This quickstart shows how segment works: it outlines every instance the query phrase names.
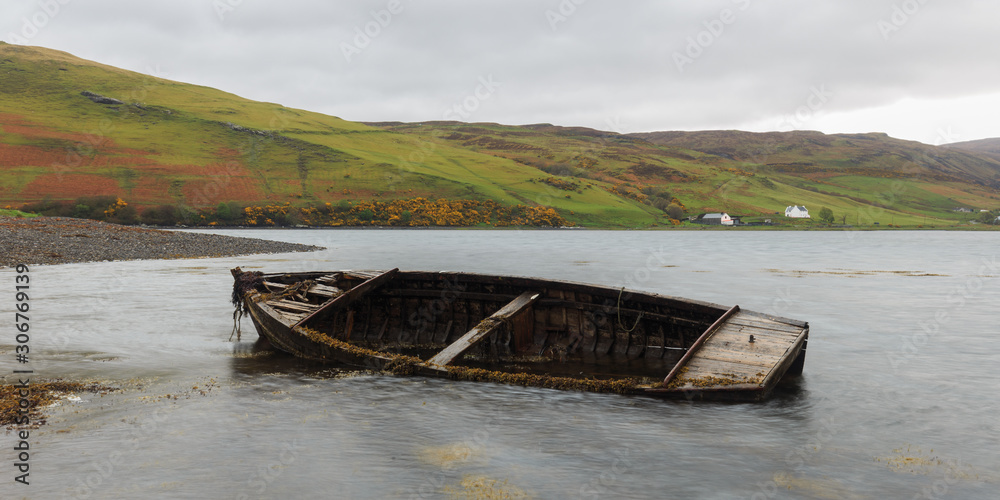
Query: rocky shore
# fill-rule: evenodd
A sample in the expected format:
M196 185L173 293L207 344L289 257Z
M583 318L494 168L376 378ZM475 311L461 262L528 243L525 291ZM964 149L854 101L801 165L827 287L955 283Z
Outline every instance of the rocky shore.
M301 252L320 250L321 247L257 239L208 234L172 231L118 225L84 219L53 217L19 218L0 216L0 267L10 267L20 264L58 264L79 262L216 257L270 253Z

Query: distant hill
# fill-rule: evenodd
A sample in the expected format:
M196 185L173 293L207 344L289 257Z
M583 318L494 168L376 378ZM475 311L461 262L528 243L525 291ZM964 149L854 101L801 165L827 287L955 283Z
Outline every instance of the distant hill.
M657 144L688 148L738 161L757 163L770 170L807 172L818 169L828 172L852 172L863 173L884 172L907 177L941 181L958 180L994 187L1000 187L1000 161L989 156L975 153L990 152L985 147L945 148L892 138L883 133L847 134L825 134L813 131L755 133L739 131L702 131L698 132L658 132L629 134Z
M978 140L968 141L945 144L944 147L956 149L979 154L1000 162L1000 138L990 138Z
M49 49L0 43L0 208L28 203L76 203L84 196L116 196L147 214L177 206L193 217L225 211L233 222L241 223L244 206L270 207L271 212L331 213L350 209L369 223L390 216L405 223L415 199L471 200L467 205L438 203L435 210L463 210L467 217L481 207L550 207L572 223L594 227L653 227L702 212L725 211L738 215L773 218L788 205L804 205L816 212L825 205L846 223L951 224L968 218L953 211L955 207L999 209L1000 162L986 152L897 140L882 134L826 135L816 132L758 133L723 131L620 134L581 127L448 122L351 122L332 116L247 99L215 89L130 72ZM442 212L434 218L444 222L476 219Z

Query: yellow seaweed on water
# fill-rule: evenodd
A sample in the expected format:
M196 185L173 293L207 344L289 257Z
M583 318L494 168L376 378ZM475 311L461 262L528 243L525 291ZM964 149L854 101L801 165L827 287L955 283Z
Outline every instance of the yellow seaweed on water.
M530 493L523 489L509 484L507 480L499 480L480 475L465 475L457 487L450 485L445 487L444 491L451 498L457 500L508 500L518 500L535 498Z

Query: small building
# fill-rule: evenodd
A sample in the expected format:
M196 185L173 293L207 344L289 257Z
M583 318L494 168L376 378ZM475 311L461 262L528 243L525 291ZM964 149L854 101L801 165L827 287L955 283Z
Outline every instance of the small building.
M973 211L972 209L964 207L957 207L952 211L960 213L972 213Z
M795 206L790 206L785 209L785 216L791 218L811 218L806 207L794 205Z
M725 225L730 226L734 225L734 220L728 213L706 213L699 220L701 224L716 225Z

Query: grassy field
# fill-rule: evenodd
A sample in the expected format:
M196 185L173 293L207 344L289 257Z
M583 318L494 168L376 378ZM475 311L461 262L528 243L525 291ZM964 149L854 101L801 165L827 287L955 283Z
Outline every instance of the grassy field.
M18 210L6 209L0 209L0 216L13 217L35 217L38 215L24 212Z
M200 209L228 202L249 205L290 203L294 206L417 198L465 199L550 207L580 226L634 228L675 227L665 213L671 202L686 215L717 211L802 225L774 214L793 204L807 206L815 215L822 206L832 209L838 222L860 225L956 225L969 219L954 208L1000 209L1000 198L991 180L1000 177L1000 163L988 158L943 151L874 134L845 137L802 134L756 136L721 132L704 135L623 135L580 128L447 122L364 124L272 103L252 101L215 89L166 80L83 60L60 51L0 44L0 207L47 200L71 203L82 196L116 195L140 210L165 204Z

